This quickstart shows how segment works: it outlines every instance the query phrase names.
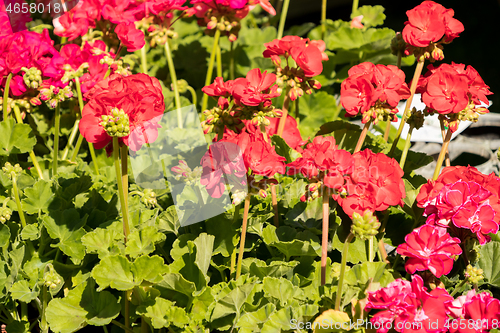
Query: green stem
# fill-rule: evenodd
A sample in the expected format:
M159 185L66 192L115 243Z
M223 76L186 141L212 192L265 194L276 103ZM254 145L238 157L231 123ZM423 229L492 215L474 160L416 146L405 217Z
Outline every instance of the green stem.
M272 201L274 216L274 224L277 229L279 226L279 214L277 198L276 186L275 184L271 184L270 187L271 191Z
M124 193L125 205L128 209L128 187L129 189L128 182L128 146L124 145L121 148L121 155L120 153L121 161L121 178L123 186Z
M386 126L384 134L384 141L387 142L388 142L389 134L390 134L391 122L392 121L388 120L387 119Z
M321 285L325 285L326 281L326 269L327 259L328 241L329 219L329 191L327 187L323 187L323 198L322 211L323 215L322 232L322 244L321 267Z
M11 73L8 74L3 96L3 119L4 121L7 119L8 113L8 101L9 97L10 83L12 79L13 74Z
M368 260L369 262L373 262L374 256L373 250L374 240L374 236L371 236L368 240Z
M352 7L352 13L354 13L358 8L359 4L359 0L353 0Z
M237 265L236 272L236 280L240 277L241 273L241 269L244 251L245 242L246 238L247 224L250 205L250 200L251 196L252 195L248 194L245 198L244 211L242 227L241 235L240 240L240 245Z
M406 138L405 145L402 154L400 162L400 166L402 170L404 167L407 156L411 143L410 139L411 139L412 132L414 128L414 124L412 123L410 126L408 134Z
M355 153L360 151L365 139L369 128L372 122L372 120L371 120L366 123L365 124L363 129L361 133L356 146L354 152Z
M397 56L397 67L400 68L401 68L402 55L402 51L399 50Z
M279 122L277 134L281 137L283 133L285 127L286 121L288 114L288 110L290 101L289 92L291 88L287 84L286 92L285 90L285 95L282 110L282 115Z
M205 83L205 86L211 85L213 69L219 41L220 35L220 30L216 29L214 37L213 45L209 61ZM208 96L207 94L203 94L201 111L203 112L207 108L208 102Z
M27 303L21 301L20 303L21 307L21 320L24 321L28 322L28 310Z
M231 42L230 47L230 57L229 72L229 76L230 80L234 80L235 78L235 70L234 51L234 42Z
M48 295L47 288L49 287L43 286L42 287L42 308L40 328L43 333L48 333L49 329L48 324L47 326L46 316L45 312L47 307L48 301Z
M355 235L351 233L350 232L346 239L344 244L342 254L341 267L339 281L336 294L335 309L335 310L340 311L340 306L342 294L342 290L344 279L346 265L348 250L349 244Z
M124 308L125 306L124 313L125 328L130 328L130 305L129 298L131 291L132 290L126 290L128 291L124 291L125 298L124 302L125 300Z
M284 0L280 20L278 31L277 39L281 39L283 36L284 28L288 10L290 0Z
M126 332L135 333L134 331L126 326L115 320L112 320L111 323L120 328L126 331Z
M216 61L217 65L217 75L218 77L222 77L222 62L221 49L219 44L217 47Z
M236 260L236 247L233 251L232 255L231 253L230 270L230 275L231 277L235 270ZM234 225L239 218L239 215L241 204L239 204L235 206L235 210L232 223Z
M143 48L141 50L141 67L142 73L149 75L148 74L147 58L146 49L146 43Z
M322 39L324 40L326 32L326 14L327 4L327 0L322 0L322 6L321 17L321 21Z
M36 156L33 150L32 149L29 153L29 155L32 160L32 162L40 178L40 179L44 180L43 174L39 164L36 158ZM17 122L18 123L22 124L23 122L18 105L14 104L13 108L14 112Z
M113 137L113 156L116 176L118 188L118 193L121 206L122 213L123 219L123 230L125 239L125 243L127 242L127 238L129 234L129 223L128 208L126 205L125 197L126 193L124 191L123 184L121 176L120 159L119 155L120 149L119 144L118 137Z
M80 135L75 146L72 156L70 159L70 161L74 162L77 156L84 138L82 134L80 134ZM97 171L98 173L98 168Z
M21 204L17 183L16 175L12 173L12 181L14 196L18 211L22 227L25 228L27 225L23 210Z
M417 87L418 81L422 71L424 65L425 59L423 56L417 63L412 81L410 88L410 96L407 101L406 104L402 119L395 138L392 144L391 150L388 156L392 157L396 148L408 115L407 115L411 105Z
M141 333L148 333L149 331L149 330L146 320L144 316L141 316Z
M55 109L54 128L54 142L53 155L52 174L54 177L57 173L58 164L59 142L59 138L60 116L60 103L58 103Z
M434 173L433 177L433 181L437 179L441 170L442 165L445 158L446 153L448 149L449 144L451 140L452 133L450 127L448 130L439 155Z
M190 86L189 86L186 88L190 91L192 98L192 104L196 106L197 104L197 98L196 91Z
M167 59L168 66L172 82L172 84L174 92L174 96L175 104L177 112L178 127L183 128L182 120L181 107L180 97L177 82L177 78L170 48L169 44L169 40L168 39L164 46L165 48L165 52Z
M69 153L70 147L72 146L73 142L75 139L79 129L79 125L80 119L77 119L74 125L70 135L68 139L68 142L63 152L62 156L62 160L66 160Z
M443 143L444 142L446 135L446 131L444 123L444 119L440 117L440 124L442 136ZM450 160L449 153L448 149L447 149L445 157L445 166L451 166L451 162Z

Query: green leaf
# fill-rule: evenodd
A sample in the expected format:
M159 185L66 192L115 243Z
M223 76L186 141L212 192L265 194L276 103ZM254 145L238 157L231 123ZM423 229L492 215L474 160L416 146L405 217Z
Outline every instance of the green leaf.
M159 233L156 227L152 226L147 226L139 230L136 229L131 232L127 241L125 252L128 255L135 258L141 255L145 255L150 253L155 250L155 244L165 240L166 236L162 233Z
M132 271L134 275L134 280L140 284L144 280L153 283L159 283L162 279L162 275L168 272L169 270L168 266L166 266L163 259L157 255L149 257L150 256L142 256L136 259L134 262Z
M37 222L33 224L30 224L23 228L21 232L21 238L24 240L35 240L39 238L40 236L40 228ZM1 240L0 243L1 245Z
M214 247L212 255L221 254L225 257L229 257L232 253L238 241L238 233L237 229L233 227L232 220L228 219L222 214L205 221L205 226L207 233L215 236L214 243Z
M298 127L303 138L307 138L315 134L324 123L333 120L332 116L339 107L336 102L335 97L324 91L322 91L309 95L306 94L299 99L299 114L300 121Z
M500 255L500 243L495 241L491 242L481 246L479 260L477 266L483 270L483 275L487 283L496 287L500 287L500 267L497 263Z
M72 261L76 264L79 264L85 255L85 247L81 241L82 237L87 233L83 228L86 222L87 218L86 216L81 220L78 212L74 208L63 211L55 211L51 212L51 215L45 215L42 219L45 227L49 235L52 239L59 239L59 242L52 246L60 248L62 252L71 257Z
M118 300L114 295L107 291L97 292L95 287L95 283L91 278L87 283L86 287L83 293L79 304L87 313L85 317L86 322L90 325L99 326L107 325L120 314L121 306Z
M291 163L292 159L290 155L291 149L288 145L284 140L284 139L277 135L273 135L271 138L271 141L275 148L276 149L276 153L286 158L286 163Z
M268 303L256 311L252 312L248 312L241 316L237 322L235 327L240 328L239 332L244 333L251 333L260 331L263 323L267 321L269 317L276 309L275 305L271 303Z
M268 264L260 259L250 257L243 260L242 267L242 274L247 274L247 273L251 276L255 276L262 280L266 277L273 277L278 278L292 273L294 269L299 263L298 261L291 261L287 262L281 261L273 261Z
M308 231L298 232L293 228L286 226L282 226L277 229L272 225L268 225L263 231L263 239L266 244L275 247L288 258L292 256L320 256L321 246L317 236Z
M17 124L13 118L10 118L0 123L0 133L3 133L0 137L0 156L8 156L12 154L20 154L25 153L31 151L36 143L36 138L29 124Z
M210 261L211 261L215 237L212 235L208 235L205 233L201 233L193 242L196 246L197 250L196 255L196 259L195 261L198 267L201 271L206 277L208 279L207 273L210 266Z
M385 268L386 264L382 262L365 262L354 266L345 274L345 279L346 283L353 286L357 286L362 287L366 285L371 278L373 282L380 282L381 286L384 287L395 279L393 277Z
M158 228L160 232L164 232L173 233L178 236L178 231L181 226L180 223L176 210L174 205L170 205L165 211L160 214L158 221Z
M13 299L22 301L23 302L28 303L35 299L38 295L38 287L35 287L32 291L27 280L21 280L14 283L10 289L10 292Z
M278 300L281 307L285 307L293 298L296 291L294 285L289 280L282 278L278 278L266 277L263 281L263 289L266 297L270 297Z
M383 13L385 9L379 5L374 6L364 6L360 7L355 11L351 15L351 19L360 15L364 15L361 22L367 28L377 26L383 24L386 17Z
M51 183L43 180L40 180L35 183L33 187L25 189L24 191L26 198L22 200L22 206L25 212L29 214L37 214L40 210L48 214L49 205L53 202L54 196L51 186Z
M351 330L351 320L348 314L344 312L331 309L324 312L314 320L314 333L340 332L343 332ZM336 329L335 324L336 324L343 329Z
M4 224L0 224L0 246L1 248L6 247L10 244L10 240L11 234L10 230L8 226Z
M173 324L178 327L183 327L189 323L189 318L183 308L178 307L174 305L175 303L157 296L154 304L149 306L140 306L137 310L139 314L144 315L145 317L150 319L152 324L155 329L159 329L164 327L168 327Z
M355 264L361 262L368 261L367 254L367 247L368 241L364 241L358 238L354 238L349 245L347 259L348 262ZM346 226L344 223L337 227L332 241L332 247L342 253L343 249L344 243L348 235L350 230L350 226ZM376 251L376 242L374 242L373 253L377 252Z
M80 307L79 303L86 284L83 283L70 290L68 294L65 298L55 298L50 301L46 310L46 318L52 331L58 333L72 333L82 328L86 325L85 318L87 311Z
M211 317L211 321L227 316L231 314L236 314L236 318L240 318L241 308L246 301L252 290L255 284L255 282L251 283L247 283L243 285L239 286L232 290L224 297L218 301L215 306Z
M120 254L120 249L117 244L123 245L123 235L115 230L107 228L108 229L98 228L93 231L86 234L81 239L82 243L86 248L87 253L97 253L100 259L113 254Z

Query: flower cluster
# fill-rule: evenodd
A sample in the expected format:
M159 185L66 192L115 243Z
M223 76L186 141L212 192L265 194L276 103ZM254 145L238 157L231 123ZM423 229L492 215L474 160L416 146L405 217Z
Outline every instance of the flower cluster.
M372 121L375 123L388 120L395 121L398 110L396 107L401 99L406 99L410 96L410 92L405 80L405 73L395 66L391 65L375 65L369 62L365 62L351 68L348 72L349 77L342 82L341 87L341 102L346 111L346 117L352 117L361 114L363 124Z
M423 3L406 12L408 19L402 32L402 36L407 44L406 55L415 54L418 56L423 56L427 59L436 60L442 60L444 57L442 49L442 44L451 42L454 38L458 37L460 33L464 31L464 27L462 23L453 17L455 12L451 9L447 9L441 5L432 1L424 1Z
M188 10L188 15L194 15L199 18L198 23L201 26L206 26L208 32L217 29L226 34L231 42L236 41L240 27L241 29L240 21L248 15L248 13L253 6L260 4L265 11L274 16L277 13L268 0L189 0L194 6Z
M372 212L385 210L390 206L403 205L402 199L406 196L402 177L404 173L396 161L381 153L377 154L368 149L351 155L348 151L336 148L334 137L315 137L312 143L308 144L298 159L286 166L290 167L287 174L292 175L301 174L311 182L307 192L300 200L313 199L318 196L318 187L323 184L334 191L333 198L338 201L345 212L351 217L355 213L363 215L367 210Z
M422 99L430 112L436 112L442 115L446 115L446 124L450 126L453 132L457 129L459 120L477 121L479 114L488 113L488 109L484 107L477 107L482 103L488 105L487 95L491 95L489 88L484 82L476 70L471 66L466 67L462 64L457 64L452 62L452 64L443 64L437 67L429 64L428 71L424 76L420 78L417 92L422 93Z
M212 109L203 111L206 117L202 124L205 133L212 132L220 133L226 127L234 131L240 132L244 126L243 120L251 120L256 125L269 125L270 123L266 117L270 117L281 116L281 112L273 107L271 99L280 96L279 87L275 85L276 79L276 75L266 71L262 72L259 68L251 70L247 73L246 78L240 78L224 82L221 77L217 77L212 85L206 86L201 90L207 95L218 98L218 105Z
M108 78L96 84L86 95L89 101L85 106L82 112L82 118L79 125L80 131L87 141L94 144L97 149L105 148L112 140L112 136L117 136L121 142L134 151L139 150L143 144L154 142L158 135L158 123L165 110L164 100L160 83L157 79L144 74L138 74L124 77L118 74L113 74Z
M290 88L289 95L291 100L294 101L304 93L311 94L313 89L320 89L321 85L318 81L310 78L321 74L323 67L322 61L328 60L328 56L325 52L326 47L324 41L304 39L297 36L286 36L280 39L277 39L265 44L266 49L262 55L266 58L271 58L276 67L276 71L279 84L287 83ZM298 67L291 67L288 60L290 56ZM281 56L284 56L286 63L285 67L281 68Z

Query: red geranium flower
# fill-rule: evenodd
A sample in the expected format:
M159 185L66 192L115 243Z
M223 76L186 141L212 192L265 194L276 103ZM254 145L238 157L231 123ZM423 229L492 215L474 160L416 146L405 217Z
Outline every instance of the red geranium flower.
M276 75L271 73L267 74L267 70L262 73L260 69L256 68L249 71L245 78L239 78L234 81L232 94L237 104L241 104L249 106L256 106L264 102L267 104L271 104L270 98L274 98L281 95L277 92L278 86L273 84L276 82Z
M483 292L476 295L472 289L465 297L461 296L465 302L460 308L452 312L451 312L457 321L455 325L451 320L452 325L450 325L450 333L486 333L497 327L500 320L500 301L492 297L488 292ZM469 324L467 325L460 325L461 322Z
M121 41L122 45L126 47L128 52L133 52L142 48L145 44L145 38L144 33L140 30L136 28L134 23L124 23L117 24L115 31L120 41Z
M82 118L79 125L80 131L87 141L95 144L95 148L100 149L106 147L112 140L101 123L103 121L102 116L111 115L111 110L115 108L123 110L128 117L131 135L120 138L120 141L135 151L139 150L144 143L151 143L155 141L158 135L157 124L165 110L164 99L161 86L157 79L144 74L138 74L125 77L115 74L95 85L86 95L89 100L82 112Z
M458 255L462 253L460 246L460 240L457 238L452 238L447 232L445 228L435 226L425 225L416 229L405 237L405 243L398 246L397 251L401 255L409 257L405 265L407 272L413 274L417 271L424 271L428 269L437 277L448 274L451 270L453 266L453 260L452 255Z

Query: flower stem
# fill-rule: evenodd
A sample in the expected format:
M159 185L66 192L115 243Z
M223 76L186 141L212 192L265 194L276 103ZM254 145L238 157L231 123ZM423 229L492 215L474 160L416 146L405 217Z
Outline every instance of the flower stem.
M141 69L142 73L149 75L148 74L147 55L146 52L146 43L141 50Z
M167 61L174 91L174 97L177 113L178 126L179 128L183 128L182 120L180 96L177 84L177 78L170 48L169 44L169 40L168 39L164 46L165 48L165 52L167 59Z
M449 128L442 146L437 162L433 177L433 181L437 179L441 170L441 167L443 163L449 144L451 140L452 132L451 133L451 128Z
M191 94L192 98L192 104L196 106L197 104L197 98L196 91L191 86L187 86L187 88Z
M327 4L327 0L322 0L322 10L321 15L322 39L324 40L326 32L326 14Z
M230 47L230 55L229 72L229 76L230 80L234 80L235 78L235 70L234 51L234 42L231 42Z
M441 117L440 119L440 123L441 131L443 142L444 142L446 136L446 132L443 119ZM445 159L445 164L447 167L452 165L451 164L451 163L449 155L449 151L447 148Z
M245 198L244 211L242 227L241 235L240 240L240 245L237 264L236 273L236 280L240 277L241 273L241 269L244 251L245 242L246 238L247 224L250 205L250 200L251 196L252 195L248 194Z
M422 71L424 65L425 59L422 57L418 62L416 67L410 88L410 96L407 101L402 119L395 138L393 142L389 156L392 157L396 148L404 126L407 118L407 114L410 109L415 92L417 87L418 81Z
M222 62L221 49L219 44L217 47L216 61L217 65L217 75L218 77L222 77Z
M360 0L353 0L352 7L352 13L353 13L358 9L359 1Z
M384 134L384 141L387 142L388 142L389 134L390 134L391 122L392 121L388 120L386 126Z
M44 180L43 174L39 164L36 158L36 156L33 150L32 149L29 153L29 155L32 160L34 166L40 178L40 179ZM15 103L13 107L14 112L17 122L18 123L22 124L23 122L20 112L19 107Z
M71 162L74 162L77 156L82 143L84 138L83 135L80 134L80 135L75 146L73 153L70 159ZM98 169L95 170L98 172ZM94 165L96 165L95 162Z
M327 253L328 240L329 220L329 191L327 187L323 187L323 199L322 210L323 214L322 219L322 243L321 266L321 285L325 285L326 281L326 275Z
M452 293L449 295L453 297L461 288L467 281L467 278L465 278L460 284L456 286Z
M290 101L289 93L290 89L290 86L287 86L284 99L282 110L282 115L279 122L277 134L281 137L282 136L288 114L288 110Z
M372 120L371 120L366 123L365 124L363 129L361 133L354 151L354 153L360 151L365 139L369 128L371 124Z
M11 73L8 74L3 96L3 119L4 121L7 119L8 113L8 101L9 97L10 83L12 79L13 74Z
M230 265L230 277L234 273L236 264L236 247L231 254ZM239 215L241 204L237 204L235 207L235 210L232 223L234 225L239 218Z
M205 87L206 86L210 85L212 78L213 68L217 51L220 35L220 30L216 29L214 37L213 45L209 61L205 83ZM207 107L208 103L208 96L207 94L203 94L201 111L203 112Z
M58 103L55 109L54 128L54 140L52 168L52 174L54 177L57 173L58 163L59 142L59 138L60 116L60 103Z
M408 134L406 138L405 145L402 154L400 162L400 165L401 169L404 169L404 167L407 156L411 143L410 139L411 139L412 132L414 128L414 124L412 123L410 126Z
M71 147L76 137L78 132L80 119L77 119L73 127L69 137L68 140L68 142L63 152L62 156L62 160L66 160L68 156L70 147Z
M121 178L123 186L125 203L126 207L128 207L128 187L129 189L128 182L128 146L124 145L121 148L120 156L121 158Z
M283 36L284 28L288 10L290 0L284 0L283 7L282 5L282 10L280 20L278 31L277 39L281 39Z
M125 240L125 244L129 233L129 223L128 208L126 204L125 196L126 194L124 190L121 176L120 159L119 155L120 151L119 143L118 141L118 137L113 137L113 156L115 168L117 182L118 188L118 193L121 206L122 213L123 219L123 229Z
M271 192L273 209L274 213L274 224L278 229L279 225L279 215L277 197L276 186L275 184L271 184L270 186Z
M19 191L18 189L16 176L12 173L12 181L14 196L20 219L22 227L25 228L27 225L26 221L22 207L19 195Z
M340 311L340 306L342 294L342 290L345 272L347 257L349 244L355 235L351 232L347 237L345 241L342 253L341 267L339 280L337 288L335 306L335 310Z

